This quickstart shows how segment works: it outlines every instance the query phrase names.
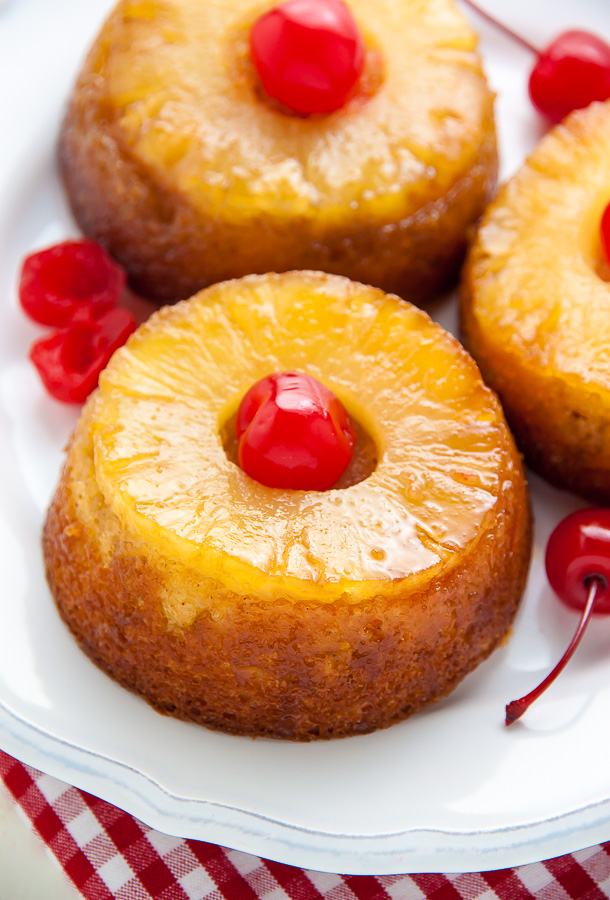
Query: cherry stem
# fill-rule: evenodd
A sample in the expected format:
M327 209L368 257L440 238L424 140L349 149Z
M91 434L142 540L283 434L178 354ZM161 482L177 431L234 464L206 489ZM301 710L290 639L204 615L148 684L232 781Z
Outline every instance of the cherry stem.
M509 726L522 716L532 703L544 692L563 670L571 658L581 640L588 625L592 612L598 589L603 589L605 580L597 576L592 576L588 579L589 589L587 600L579 624L569 645L563 656L548 676L543 680L539 686L520 699L511 701L506 707L506 715L505 724Z
M471 0L463 0L463 2L477 13L482 18L502 32L538 57L540 54L540 50L525 38L484 10L476 3Z

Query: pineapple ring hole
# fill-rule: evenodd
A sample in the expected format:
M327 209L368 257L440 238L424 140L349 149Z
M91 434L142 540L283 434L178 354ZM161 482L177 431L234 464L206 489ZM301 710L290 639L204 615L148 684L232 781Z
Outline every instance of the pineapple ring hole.
M582 218L579 237L580 249L589 265L600 279L605 282L610 282L610 263L607 259L601 241L601 229L600 225L603 212L610 201L610 197L605 193L598 197Z
M378 465L379 455L376 442L364 425L348 410L351 421L356 433L356 442L352 458L346 470L331 490L339 490L346 489L365 480L374 472ZM223 448L229 461L239 467L238 458L238 443L235 428L237 412L234 412L224 423L220 428L220 436Z
M258 17L278 3L272 2L258 9L236 25L229 37L229 49L230 67L233 83L242 87L246 86L255 103L261 104L283 116L309 121L314 121L327 118L329 114L318 114L303 116L268 95L261 84L250 55L249 35L252 26ZM362 73L343 109L357 109L374 97L380 90L385 80L385 61L383 52L377 39L363 28L359 23L364 42L365 55Z
M600 240L599 249L599 254L596 260L595 271L599 278L604 281L610 283L610 262L606 257Z

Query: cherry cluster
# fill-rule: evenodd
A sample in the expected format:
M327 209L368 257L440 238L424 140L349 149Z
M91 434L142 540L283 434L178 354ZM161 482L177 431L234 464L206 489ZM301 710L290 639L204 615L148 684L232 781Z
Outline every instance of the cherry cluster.
M54 398L67 403L83 403L97 385L99 376L116 349L123 345L136 326L135 320L127 310L116 306L126 283L125 271L99 245L91 240L67 241L30 255L24 260L19 281L19 296L22 307L29 317L38 323L55 328L52 333L35 341L30 350L30 357L37 370L46 389Z

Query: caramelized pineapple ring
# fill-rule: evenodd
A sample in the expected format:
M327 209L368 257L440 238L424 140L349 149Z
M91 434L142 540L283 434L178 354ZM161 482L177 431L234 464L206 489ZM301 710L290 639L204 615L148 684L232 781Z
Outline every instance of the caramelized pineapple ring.
M368 0L351 0L350 5L380 56L377 64L383 71L383 86L373 98L356 97L342 114L301 118L289 116L255 98L256 78L249 62L248 32L260 9L248 3L188 0L149 3L143 16L141 3L125 0L115 14L97 59L108 53L104 69L108 100L116 111L122 133L138 159L152 168L163 162L165 183L186 194L201 212L230 218L257 217L261 209L280 218L298 215L331 219L344 216L354 202L384 217L400 210L406 199L420 204L423 185L434 178L438 192L445 193L454 181L448 161L467 169L477 155L476 144L489 99L480 93L481 71L476 52L476 36L451 2L376 2L373 17ZM455 89L456 71L463 85L463 94Z
M505 425L472 365L453 340L416 309L351 283L299 274L281 279L248 277L232 289L224 284L179 307L164 309L148 322L102 377L93 436L96 480L108 505L135 530L184 554L189 544L197 547L197 566L211 567L232 590L255 589L273 595L276 577L290 580L293 595L333 599L347 592L355 601L375 588L366 581L379 580L382 591L392 579L416 576L441 564L472 542L495 507L504 484L507 447ZM253 480L227 459L221 439L221 425L231 416L248 388L265 375L289 369L308 373L328 385L359 421L367 423L378 448L379 465L367 479L347 489L319 493L270 489Z
M483 385L475 365L458 343L420 311L377 290L320 273L287 273L224 283L154 315L114 356L81 418L46 526L45 549L50 582L61 611L89 653L123 683L140 691L158 707L231 731L302 738L353 733L389 724L445 693L496 646L508 630L524 584L529 552L529 507L520 463L495 396ZM222 434L247 389L265 375L282 370L304 371L330 387L375 441L378 464L363 481L322 493L270 489L249 478L225 453Z
M451 0L352 0L350 5L367 40L368 60L364 80L346 107L332 114L302 118L286 114L262 98L248 51L249 28L266 5L247 0L122 0L106 23L81 73L62 132L61 159L68 191L77 217L86 233L99 239L127 266L135 286L153 298L179 299L212 282L248 273L319 267L395 290L430 293L455 265L463 247L465 229L479 215L495 180L496 160L492 102L476 51L476 36Z
M610 271L602 256L599 221L610 198L610 102L574 114L543 139L520 172L506 185L485 216L465 272L462 301L462 330L468 347L475 356L488 383L499 393L508 419L529 463L552 481L606 505L610 500Z

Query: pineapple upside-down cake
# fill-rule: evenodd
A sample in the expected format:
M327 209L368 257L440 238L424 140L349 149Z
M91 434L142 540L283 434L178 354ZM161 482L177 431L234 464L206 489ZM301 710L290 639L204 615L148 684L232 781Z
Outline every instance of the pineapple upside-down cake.
M465 249L467 229L478 219L495 186L497 163L493 102L476 49L478 38L452 0L351 0L342 15L353 16L362 47L360 76L338 109L310 114L291 110L264 91L259 30L252 30L273 4L256 0L121 0L106 22L85 62L68 107L60 139L60 167L75 216L85 234L101 243L127 269L131 285L146 297L165 302L185 298L211 283L256 272L317 269L344 275L418 301L427 299L455 277ZM340 0L293 0L319 19L338 6ZM261 49L293 58L302 42L293 46ZM337 65L342 53L331 47L320 66ZM283 3L274 12L288 17L290 3Z
M555 484L576 491L596 503L606 505L610 502L610 259L602 245L601 219L610 201L610 100L573 113L543 138L517 175L508 182L487 210L467 262L462 289L462 333L466 345L476 359L487 383L499 394L510 425L528 463Z
M497 400L462 347L424 313L395 297L337 276L304 272L249 277L209 288L189 300L155 313L113 357L82 413L44 529L44 550L49 583L61 613L85 651L108 673L164 712L232 733L306 740L358 734L393 724L448 693L507 636L525 583L530 551L530 509L521 463ZM268 487L249 477L235 461L233 425L240 402L251 386L273 373L289 370L312 376L335 393L353 420L357 441L353 462L332 490L302 490Z

